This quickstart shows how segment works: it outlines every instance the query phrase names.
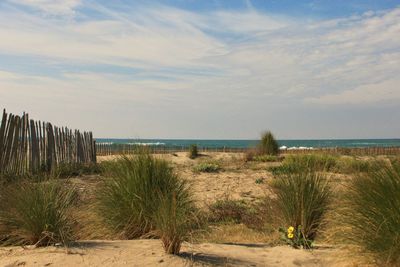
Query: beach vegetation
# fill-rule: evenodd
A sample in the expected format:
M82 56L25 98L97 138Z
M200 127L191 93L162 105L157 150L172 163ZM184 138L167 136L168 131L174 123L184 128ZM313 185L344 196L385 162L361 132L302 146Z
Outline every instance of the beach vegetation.
M194 171L197 172L213 173L217 172L221 170L221 167L219 163L215 161L206 161L198 164L194 167Z
M179 254L182 242L186 240L191 232L197 227L197 212L186 182L180 180L170 192L166 192L160 196L160 202L158 207L155 207L155 213L153 217L156 230L156 236L161 238L165 252L169 254Z
M255 180L256 185L257 184L263 184L265 179L262 177L258 178Z
M242 199L236 199L224 198L215 202L208 206L209 213L208 220L210 223L223 224L242 224L251 229L262 231L273 232L273 226L277 221L273 219L276 215L276 208L273 206L274 202L267 198L255 203L250 203Z
M400 163L393 161L391 165L385 164L381 165L381 169L371 172L361 173L351 180L348 185L338 209L338 216L333 219L335 224L340 224L341 239L360 248L365 252L373 256L380 266L400 266L400 192Z
M101 174L101 164L93 163L60 163L57 167L53 172L52 176L58 177L61 178L66 178L80 176L84 175Z
M295 238L286 237L292 242L293 247L310 248L317 235L319 229L322 223L323 218L327 211L330 197L330 187L325 176L314 172L289 173L279 177L272 183L272 187L276 195L277 206L282 213L281 218L282 222L285 226L283 230L290 226L295 229L291 232Z
M2 239L5 244L16 245L29 245L44 246L56 244L66 244L73 239L73 230L74 221L71 216L70 212L77 195L75 189L70 187L64 187L58 180L50 180L38 183L30 180L25 180L9 184L3 187L0 193L0 223L2 230Z
M259 154L262 155L277 155L279 152L279 147L278 143L275 138L272 132L268 131L264 133L263 133L261 137L261 141L260 141L258 149L259 149Z
M189 151L189 155L188 155L190 159L194 159L198 157L199 156L198 147L196 144L192 144L191 146L190 144Z
M178 228L186 223L181 219L186 216L191 197L188 188L187 183L175 174L167 161L155 158L143 151L134 156L123 156L114 161L111 161L104 165L105 177L97 192L98 206L98 212L106 224L115 232L128 239L143 237L149 237L155 232L158 224L160 232L165 234L165 231L170 231L174 227ZM167 214L171 216L170 221L166 221ZM176 232L176 234L181 234L181 232Z
M275 175L283 175L292 173L311 172L330 172L352 174L350 173L368 172L373 171L378 169L382 162L381 160L368 160L358 159L354 157L325 154L316 154L292 155L287 155L280 166L273 166L268 169Z
M246 162L253 161L255 154L256 156L256 151L255 153L254 149L249 149L244 153L243 158L244 162Z
M225 199L217 200L216 202L212 203L209 207L210 214L209 221L212 222L235 223L241 223L246 216L247 216L250 211L248 204L242 200L232 200L227 198Z
M276 162L280 160L280 158L278 156L274 155L258 155L254 156L253 160L255 161L262 162Z

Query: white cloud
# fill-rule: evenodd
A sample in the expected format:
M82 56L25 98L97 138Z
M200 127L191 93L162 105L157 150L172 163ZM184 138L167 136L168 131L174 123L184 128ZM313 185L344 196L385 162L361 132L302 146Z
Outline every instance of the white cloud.
M341 92L337 94L329 94L316 98L310 98L306 99L307 102L325 105L347 105L349 104L354 105L375 103L379 103L387 101L399 103L400 99L400 80L396 79L394 80L386 80L382 82L374 84L368 84L359 86L354 89Z
M77 7L81 4L81 0L9 0L10 2L30 7L41 11L47 14L54 15L70 15L75 13L74 10Z

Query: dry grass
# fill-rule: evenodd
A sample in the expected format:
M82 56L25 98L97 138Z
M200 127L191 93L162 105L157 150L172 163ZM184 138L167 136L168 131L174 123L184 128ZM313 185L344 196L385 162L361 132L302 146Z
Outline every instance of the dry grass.
M201 232L192 237L192 242L218 243L266 243L272 245L281 244L280 240L279 235L277 231L269 232L258 231L250 228L243 224L223 224L219 225L210 226L209 231L205 232Z

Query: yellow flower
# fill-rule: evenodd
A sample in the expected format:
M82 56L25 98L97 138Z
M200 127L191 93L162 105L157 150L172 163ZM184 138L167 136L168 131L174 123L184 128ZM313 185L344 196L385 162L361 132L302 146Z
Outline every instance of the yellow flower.
M293 233L294 229L294 227L292 226L290 226L287 231L289 232L287 233Z
M292 239L294 237L293 233L289 233L288 236L289 239Z

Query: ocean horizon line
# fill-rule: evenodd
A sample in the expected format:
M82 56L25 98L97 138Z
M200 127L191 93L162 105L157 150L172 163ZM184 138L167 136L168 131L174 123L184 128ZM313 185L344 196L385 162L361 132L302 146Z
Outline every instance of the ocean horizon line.
M100 144L118 144L133 145L154 146L177 147L188 147L193 144L194 144L202 148L220 148L224 147L229 148L247 148L256 146L260 140L252 139L175 139L133 139L111 138L96 138L96 142ZM400 138L395 138L391 139L386 139L278 139L277 142L282 149L290 148L310 149L315 148L346 147L350 148L377 147L400 147Z

